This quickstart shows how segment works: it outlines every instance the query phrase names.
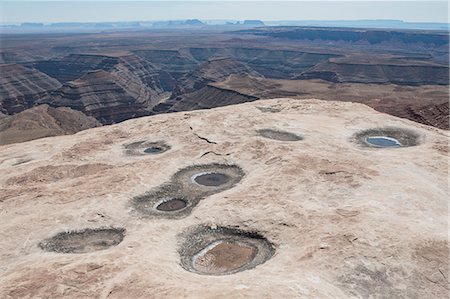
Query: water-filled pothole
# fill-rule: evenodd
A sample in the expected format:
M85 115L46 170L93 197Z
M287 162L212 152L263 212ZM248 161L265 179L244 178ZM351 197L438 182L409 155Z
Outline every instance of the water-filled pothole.
M151 155L159 154L164 152L170 149L170 146L166 144L167 143L161 141L155 142L141 141L137 141L139 142L135 142L125 145L126 153L128 155L134 156Z
M420 142L421 136L417 133L408 129L391 127L384 128L380 128L365 130L354 135L354 139L360 144L367 147L382 148L391 148L408 147L418 145Z
M192 230L184 236L185 240L179 251L181 260L181 265L188 271L200 274L209 275L224 275L231 274L253 268L263 263L272 257L275 251L274 245L261 235L255 232L251 232L230 228L223 227L213 228L202 226Z
M270 129L260 129L262 130L257 130L257 133L261 136L265 138L281 141L298 141L303 139L303 137L293 133L282 131Z
M207 164L203 165L197 165L188 167L181 170L174 175L173 181L180 185L184 190L196 195L206 196L231 188L241 180L244 174L241 168L235 165L219 164Z
M230 179L230 177L225 174L221 173L200 173L202 174L197 174L192 177L193 181L200 185L207 186L219 186L227 183Z
M152 146L154 147L149 147L145 149L144 148L144 153L151 154L155 154L163 152L164 149L162 147L156 146Z
M138 196L132 199L130 203L134 211L138 212L141 216L157 218L183 218L190 214L193 208L203 199L211 195L231 188L237 184L242 178L244 174L241 168L235 165L217 164L207 164L187 167L174 174L169 182L152 190L146 194Z
M366 142L372 146L377 147L398 147L402 146L399 141L394 138L390 137L380 136L376 136L372 137L368 137L366 138Z
M89 228L78 231L60 232L54 236L39 243L40 248L46 251L51 251L61 253L84 253L106 249L110 247L115 246L122 242L125 234L125 229L121 228L104 228L92 229Z

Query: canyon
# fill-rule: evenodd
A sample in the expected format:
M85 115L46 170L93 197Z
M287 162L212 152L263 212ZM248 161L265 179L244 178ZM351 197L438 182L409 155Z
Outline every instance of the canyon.
M440 31L317 28L297 27L263 27L240 29L209 27L201 28L137 30L126 32L108 32L73 34L5 34L0 51L1 62L0 111L6 115L14 115L43 104L53 107L67 107L94 118L103 125L107 125L138 117L181 111L211 108L257 100L287 96L298 99L316 98L364 103L379 111L443 129L448 129L448 73L448 35Z

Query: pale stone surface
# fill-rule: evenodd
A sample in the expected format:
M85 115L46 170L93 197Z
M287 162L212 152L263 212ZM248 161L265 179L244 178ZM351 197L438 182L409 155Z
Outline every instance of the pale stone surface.
M2 298L334 298L446 298L448 294L448 211L447 158L448 132L377 112L361 104L307 100L276 99L259 101L204 111L186 112L134 119L115 125L85 130L74 135L53 137L0 147L0 201L1 211L0 242L0 292ZM183 232L189 228L204 224L214 226L232 226L244 230L258 231L276 246L275 256L253 269L226 276L200 275L185 271L179 264L178 249L183 240ZM184 219L141 219L130 211L129 200L165 183L180 169L193 164L226 163L239 165L246 175L235 187L204 199ZM82 254L44 253L37 243L62 231L111 226L126 229L125 239L114 248ZM359 130L386 126L411 129L422 136L422 144L413 147L388 149L363 148L350 139ZM172 149L158 155L128 156L123 145L142 140L165 141ZM304 137L302 141L288 142L266 139L257 134L255 130L267 128L290 132Z

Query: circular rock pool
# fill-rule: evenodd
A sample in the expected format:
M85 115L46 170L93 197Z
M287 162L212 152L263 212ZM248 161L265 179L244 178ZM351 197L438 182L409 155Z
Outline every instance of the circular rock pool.
M409 129L393 127L385 127L381 128L368 129L357 133L351 138L356 142L365 147L380 148L394 148L409 147L419 145L422 141L422 136L415 132Z
M203 226L195 229L183 237L185 241L179 251L181 260L181 265L187 270L198 274L209 275L227 275L254 268L260 264L265 262L272 257L275 251L275 247L265 238L261 235L255 232L248 232L232 228L221 227L213 228Z

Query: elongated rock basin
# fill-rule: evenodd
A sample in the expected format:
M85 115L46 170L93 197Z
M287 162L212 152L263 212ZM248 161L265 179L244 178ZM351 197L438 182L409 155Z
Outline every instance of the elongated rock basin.
M136 142L135 142L124 145L125 151L126 154L130 156L134 156L153 155L160 154L167 151L171 148L169 145L162 141L153 142L145 141L138 141Z
M239 166L213 163L213 164L196 165L187 167L180 170L171 177L170 181L144 194L135 197L130 200L130 204L133 210L141 215L139 216L161 218L182 218L188 216L200 201L211 195L224 191L233 187L240 182L245 174Z
M293 133L282 131L270 129L260 129L262 130L257 130L257 133L261 136L265 138L281 141L298 141L303 139L303 137Z
M88 228L80 231L74 231L58 233L54 236L39 243L40 248L46 251L51 251L61 253L84 253L106 249L110 247L115 246L122 242L126 230L122 228L106 228L92 229Z

